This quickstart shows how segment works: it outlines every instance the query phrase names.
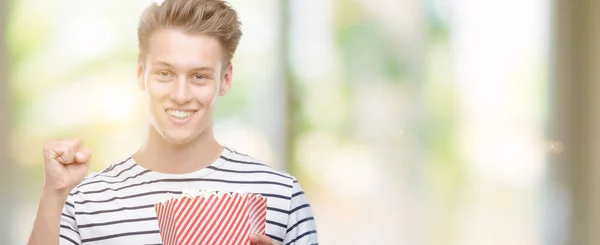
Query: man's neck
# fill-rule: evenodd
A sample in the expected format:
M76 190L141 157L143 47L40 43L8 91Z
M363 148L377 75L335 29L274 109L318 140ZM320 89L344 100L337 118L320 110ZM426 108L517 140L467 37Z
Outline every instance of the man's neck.
M133 156L134 160L141 166L147 169L158 172L173 174L181 174L193 172L204 168L216 161L223 151L223 147L216 140L213 134L211 125L204 130L204 132L192 141L185 144L175 145L166 141L156 130L153 126L150 126L148 137L145 142Z

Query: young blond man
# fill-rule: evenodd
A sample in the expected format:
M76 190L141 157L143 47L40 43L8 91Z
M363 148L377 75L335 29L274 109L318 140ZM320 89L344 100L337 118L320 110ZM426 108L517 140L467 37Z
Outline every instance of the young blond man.
M315 222L311 208L300 185L293 176L275 170L244 154L239 153L217 142L213 134L213 113L218 97L226 95L232 84L233 67L231 61L242 35L236 12L226 2L219 0L167 0L159 4L152 4L143 12L138 29L139 46L138 87L147 95L151 126L144 143L137 152L123 160L85 178L91 158L91 150L84 148L80 140L50 140L44 145L45 182L29 245L114 244L162 244L153 206L168 193L178 193L185 189L228 191L241 191L261 194L267 197L266 236L252 234L250 238L254 244L318 244Z

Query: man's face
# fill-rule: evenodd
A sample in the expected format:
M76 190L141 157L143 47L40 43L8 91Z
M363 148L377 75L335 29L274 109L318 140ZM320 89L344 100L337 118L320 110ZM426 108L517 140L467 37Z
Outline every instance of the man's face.
M175 29L163 29L154 33L148 41L148 48L145 59L140 59L138 66L138 81L140 88L148 94L151 121L156 130L169 142L175 144L184 144L196 139L206 128L212 124L212 117L216 101L218 97L226 94L230 87L231 83L232 68L223 69L224 64L222 47L216 38L203 35L189 35Z

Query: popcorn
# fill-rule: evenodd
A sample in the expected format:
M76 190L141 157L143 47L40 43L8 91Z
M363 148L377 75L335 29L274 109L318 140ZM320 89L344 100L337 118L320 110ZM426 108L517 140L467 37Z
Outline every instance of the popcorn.
M168 199L156 204L155 209L163 245L202 244L236 245L241 244L251 244L249 240L250 234L265 234L266 218L266 198L258 194L234 192L220 192L208 190L185 190L179 195L170 195Z

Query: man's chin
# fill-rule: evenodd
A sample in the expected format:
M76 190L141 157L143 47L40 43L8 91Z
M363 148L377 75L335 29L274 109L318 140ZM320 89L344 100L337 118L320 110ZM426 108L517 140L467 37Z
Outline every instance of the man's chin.
M193 141L193 137L189 136L168 136L164 139L169 143L175 145L183 145Z
M182 145L187 144L196 140L203 134L193 129L185 128L166 128L161 130L159 134L164 140L170 144L175 145Z
M163 139L170 144L177 145L181 145L186 144L194 140L195 138L191 132L169 132L167 131L162 134Z

